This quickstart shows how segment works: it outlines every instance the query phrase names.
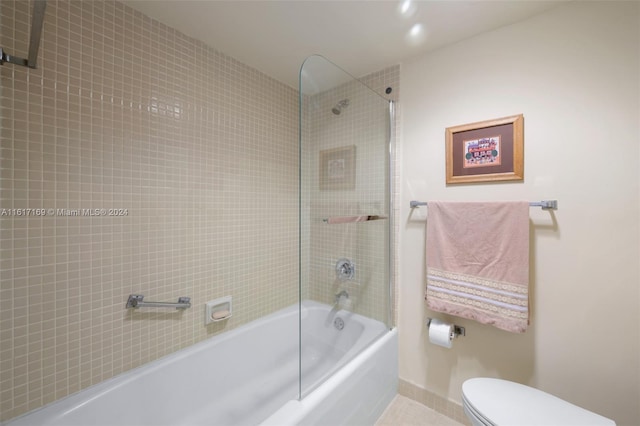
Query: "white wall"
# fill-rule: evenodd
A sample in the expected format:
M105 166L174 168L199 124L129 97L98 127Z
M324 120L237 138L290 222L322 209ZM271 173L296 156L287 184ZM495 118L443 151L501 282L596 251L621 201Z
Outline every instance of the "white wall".
M469 39L402 64L403 126L399 294L400 378L454 401L460 402L460 386L467 378L479 376L499 377L532 385L625 424L640 424L639 359L640 311L640 201L639 2L572 2L529 20ZM408 205L410 200L524 200L559 199L559 208L555 213L531 209L531 326L524 335L515 334L426 310L423 298L425 281L424 245L426 208L411 212ZM525 182L445 186L445 127L521 113L525 116ZM427 344L426 316L449 319L467 327L467 337L458 340L450 350Z

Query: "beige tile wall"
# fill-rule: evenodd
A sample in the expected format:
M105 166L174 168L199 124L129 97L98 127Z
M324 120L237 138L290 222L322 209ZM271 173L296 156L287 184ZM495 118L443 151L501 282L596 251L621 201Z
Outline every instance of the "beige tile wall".
M308 101L302 120L307 121L303 141L303 179L305 215L303 231L308 233L308 238L302 241L303 247L308 253L308 279L303 279L303 288L311 299L332 304L337 293L344 289L349 292L353 311L379 320L387 322L389 295L385 247L388 243L387 220L363 223L327 225L322 219L333 216L366 215L389 216L388 205L388 182L385 171L387 163L388 141L388 105L384 99L397 99L399 92L399 66L394 66L360 79L372 89L368 89L356 80L312 96ZM323 150L355 146L355 162L356 176L354 189L321 190L319 180L320 155ZM336 278L335 265L339 258L348 258L356 264L356 277L350 281L342 281ZM331 108L343 99L349 99L350 105L339 115L332 114ZM385 94L386 87L393 87L390 95Z
M37 71L11 65L0 66L1 168L0 193L1 270L0 281L0 420L6 420L142 364L298 301L297 237L298 233L298 136L297 91L119 3L111 1L48 1ZM28 1L1 0L0 7L0 45L14 55L26 55L31 11ZM129 293L143 293L149 300L174 301L180 296L191 296L193 307L184 313L160 310L128 311L123 307ZM204 326L203 302L226 295L233 295L234 314L227 324ZM78 209L124 209L118 216L71 216ZM16 216L25 208L44 209L44 215Z

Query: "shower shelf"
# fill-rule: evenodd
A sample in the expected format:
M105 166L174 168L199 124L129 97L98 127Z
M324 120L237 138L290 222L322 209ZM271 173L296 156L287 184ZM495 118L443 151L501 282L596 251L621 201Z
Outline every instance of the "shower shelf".
M323 222L329 224L355 223L360 222L364 222L378 220L389 219L385 216L373 215L359 215L357 216L339 216L326 218L322 219Z

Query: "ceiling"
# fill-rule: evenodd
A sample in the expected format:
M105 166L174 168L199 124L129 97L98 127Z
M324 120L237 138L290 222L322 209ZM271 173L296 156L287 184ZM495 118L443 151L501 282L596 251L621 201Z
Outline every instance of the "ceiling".
M208 45L292 87L297 88L299 68L305 58L312 54L321 54L353 75L359 77L443 46L507 25L526 19L558 5L564 1L526 0L497 1L493 0L456 1L450 0L407 1L377 0L340 1L336 0L266 0L256 1L234 0L125 0L124 3L163 23L204 42Z

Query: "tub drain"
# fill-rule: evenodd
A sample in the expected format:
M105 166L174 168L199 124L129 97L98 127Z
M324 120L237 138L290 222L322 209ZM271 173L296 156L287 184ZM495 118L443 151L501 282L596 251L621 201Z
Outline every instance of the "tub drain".
M341 330L343 329L345 324L344 323L343 319L339 317L336 317L333 322L334 326L337 330Z

